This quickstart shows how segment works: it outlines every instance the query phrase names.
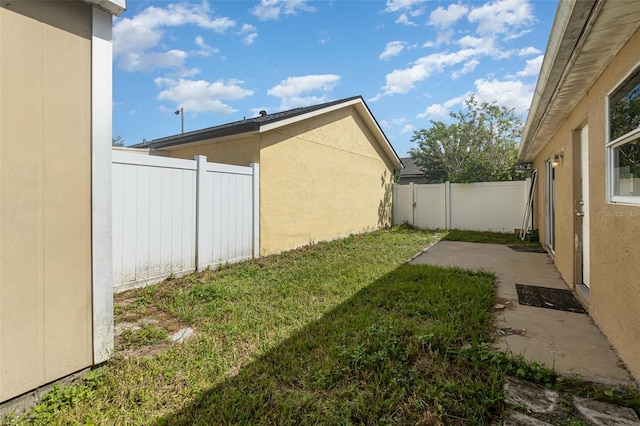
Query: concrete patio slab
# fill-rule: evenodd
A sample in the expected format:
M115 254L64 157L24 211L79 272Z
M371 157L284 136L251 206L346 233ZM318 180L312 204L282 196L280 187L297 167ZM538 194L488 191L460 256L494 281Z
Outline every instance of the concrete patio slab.
M578 375L589 380L609 384L635 385L634 381L606 339L588 315L577 313L519 305L515 283L564 289L568 288L548 254L544 253L515 251L507 246L503 245L445 241L439 241L414 259L410 263L460 267L466 269L490 271L496 274L497 304L495 314L496 325L501 331L502 337L497 340L496 345L498 349L510 351L515 354L521 354L530 361L535 361L555 369L558 373L566 375Z

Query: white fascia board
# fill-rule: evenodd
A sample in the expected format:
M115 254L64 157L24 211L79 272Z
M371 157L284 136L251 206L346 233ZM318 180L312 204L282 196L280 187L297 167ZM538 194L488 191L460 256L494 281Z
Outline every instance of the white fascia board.
M355 99L346 102L330 106L286 119L277 121L272 123L265 124L260 126L259 132L262 133L278 128L312 118L333 111L344 108L344 107L357 104L363 102L359 99Z
M126 9L126 0L85 0L85 2L95 5L99 7L113 15L120 16Z

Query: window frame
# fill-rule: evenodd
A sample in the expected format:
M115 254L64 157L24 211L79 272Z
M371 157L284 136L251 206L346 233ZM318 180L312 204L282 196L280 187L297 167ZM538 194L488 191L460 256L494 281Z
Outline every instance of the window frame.
M640 127L633 130L615 139L611 140L611 99L613 94L629 81L632 76L640 74L640 62L637 62L630 70L607 94L605 98L605 149L606 153L605 157L606 171L606 201L611 204L632 205L636 206L640 205L640 195L615 195L616 176L615 157L614 150L636 139L640 138ZM636 84L632 89L638 86Z

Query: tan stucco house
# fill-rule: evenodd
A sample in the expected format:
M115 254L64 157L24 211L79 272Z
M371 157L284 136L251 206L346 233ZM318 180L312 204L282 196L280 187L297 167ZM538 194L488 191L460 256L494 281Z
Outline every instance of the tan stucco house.
M263 112L257 117L155 140L135 147L151 148L152 152L173 157L190 159L202 154L210 161L237 165L260 164L260 253L264 255L280 252L317 241L327 240L392 225L391 208L394 171L402 169L402 164L362 97L357 96L323 104L270 114Z
M0 5L0 403L4 403L29 392L106 360L113 348L113 307L111 269L111 212L110 184L111 162L112 54L111 45L112 14L120 15L125 6L125 0L48 1L2 1Z
M534 222L540 233L540 237L566 282L573 287L588 307L589 314L607 337L636 378L640 378L640 263L637 256L640 249L640 106L640 4L637 0L561 0L559 5L521 143L519 157L522 162L532 162L539 173L539 182L535 196Z

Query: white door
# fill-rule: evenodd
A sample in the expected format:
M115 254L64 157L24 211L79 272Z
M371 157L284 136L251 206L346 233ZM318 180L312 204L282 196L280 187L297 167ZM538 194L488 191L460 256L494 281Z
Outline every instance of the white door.
M581 173L581 189L582 197L581 201L582 213L582 278L584 286L589 287L590 267L590 230L589 201L589 166L588 133L588 126L586 126L580 131Z

